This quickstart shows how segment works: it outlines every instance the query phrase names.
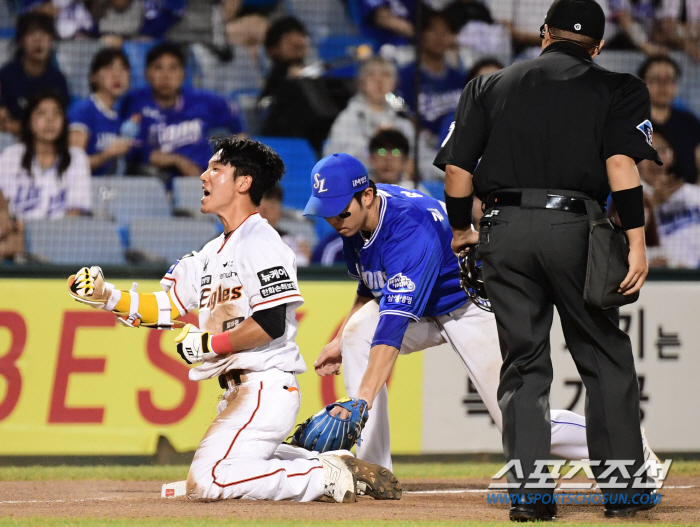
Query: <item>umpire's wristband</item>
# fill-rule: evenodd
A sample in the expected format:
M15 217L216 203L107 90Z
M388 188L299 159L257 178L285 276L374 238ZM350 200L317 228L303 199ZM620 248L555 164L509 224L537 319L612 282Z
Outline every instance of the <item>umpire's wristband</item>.
M471 226L472 222L473 193L466 197L455 198L450 196L445 192L444 194L447 214L449 223L452 228L460 230Z
M612 192L612 199L619 217L621 225L624 230L628 230L645 226L645 218L643 189L640 184L639 186L633 188Z

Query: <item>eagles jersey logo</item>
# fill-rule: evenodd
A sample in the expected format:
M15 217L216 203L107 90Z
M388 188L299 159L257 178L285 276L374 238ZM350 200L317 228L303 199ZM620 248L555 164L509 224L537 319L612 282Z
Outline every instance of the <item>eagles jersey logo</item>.
M653 147L653 141L652 143L653 135L653 127L650 121L647 119L635 127L639 130L645 135L646 141L649 145Z

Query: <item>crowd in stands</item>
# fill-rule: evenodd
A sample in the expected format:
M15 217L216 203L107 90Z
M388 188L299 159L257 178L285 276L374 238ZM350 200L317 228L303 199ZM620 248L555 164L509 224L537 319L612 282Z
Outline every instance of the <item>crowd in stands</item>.
M364 162L375 182L398 185L440 198L442 174L431 163L451 124L463 88L470 79L495 72L512 61L534 57L540 52L540 26L552 0L423 0L327 0L0 0L2 10L14 21L2 31L7 51L0 71L0 260L32 260L26 222L74 217L109 219L94 200L109 193L111 178L157 178L171 202L164 207L165 213L205 222L182 197L183 181L201 175L212 153L209 139L220 133L258 137L291 137L308 141L312 159L334 152L347 152ZM682 68L700 61L700 0L599 0L608 18L605 48L631 54L637 75L647 83L652 103L653 140L665 163L662 168L646 161L639 165L648 205L647 238L652 266L700 268L700 122L695 114L700 108L679 96ZM312 225L288 204L298 205L306 168L293 152L283 156L290 174L264 198L259 211L296 252L298 265L340 263L343 246L337 234L321 224ZM91 43L89 55L68 57L87 66L68 71L56 53L63 43ZM245 85L217 81L217 75L256 79ZM121 239L128 250L129 228L119 224ZM72 88L87 79L89 94ZM322 24L312 22L319 16L331 17Z

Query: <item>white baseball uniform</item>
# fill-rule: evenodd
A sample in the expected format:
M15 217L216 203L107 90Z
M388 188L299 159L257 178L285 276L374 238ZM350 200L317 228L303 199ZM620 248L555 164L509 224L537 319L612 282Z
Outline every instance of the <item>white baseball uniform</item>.
M403 338L400 354L408 354L443 344L449 343L462 360L470 377L500 432L502 427L501 412L496 398L502 361L494 315L480 309L469 301L461 307L440 317L430 317L410 322ZM354 314L347 323L341 341L344 383L349 396L356 394L368 364L370 349L380 317L378 301L370 301ZM362 441L357 447L357 458L392 469L388 407L388 392L385 384L375 399L366 425L362 432ZM552 426L551 453L567 459L584 459L588 457L587 443L584 417L569 411L551 409L550 414Z
M237 385L231 379L217 407L218 415L204 436L194 456L187 482L187 495L191 498L237 498L306 501L318 499L324 492L324 470L319 459L283 448L276 452L295 424L301 397L295 374L304 372L306 367L295 340L297 328L295 309L303 303L297 283L295 257L276 232L258 213L254 213L228 236L222 235L208 243L200 252L185 256L171 267L161 282L182 315L193 309L199 309L200 329L216 334L233 328L257 311L286 304L286 331L284 335L259 348L213 357L190 370L190 380L197 381L213 378L228 372L229 379L235 374Z

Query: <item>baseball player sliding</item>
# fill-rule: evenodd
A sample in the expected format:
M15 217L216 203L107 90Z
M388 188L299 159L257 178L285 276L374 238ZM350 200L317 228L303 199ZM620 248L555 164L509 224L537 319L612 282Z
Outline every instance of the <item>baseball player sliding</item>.
M185 255L168 270L161 282L164 291L148 294L118 290L104 280L100 267L83 268L68 280L72 296L80 302L115 313L123 326L170 328L178 317L198 308L200 329L188 324L176 339L178 351L189 364L197 364L188 375L193 382L217 377L225 391L218 405L218 414L197 449L187 479L187 497L195 499L247 498L252 499L308 501L324 498L340 502L355 502L358 481L366 493L378 499L399 499L398 482L388 470L358 460L345 450L321 455L281 444L294 426L300 403L300 392L295 375L307 370L295 341L297 326L294 310L304 302L297 285L295 256L256 210L265 191L277 184L284 173L284 163L272 149L254 140L220 139L201 179L203 191L201 212L218 215L226 231L198 252Z
M391 185L373 183L361 162L346 154L333 154L319 161L312 171L312 194L304 211L305 215L321 216L343 236L343 251L350 275L359 280L356 298L335 339L325 347L315 364L316 372L321 376L339 373L342 361L346 391L350 397L367 402L371 411L357 448L358 458L391 468L390 437L386 381L398 356L448 343L460 357L498 429L503 425L497 398L499 374L502 363L494 315L471 303L460 286L458 262L451 248L452 234L443 203L418 192ZM588 459L585 421L583 417L566 410L551 410L552 454L569 459ZM342 418L348 417L346 410L335 408L329 414ZM644 441L646 459L654 455Z

